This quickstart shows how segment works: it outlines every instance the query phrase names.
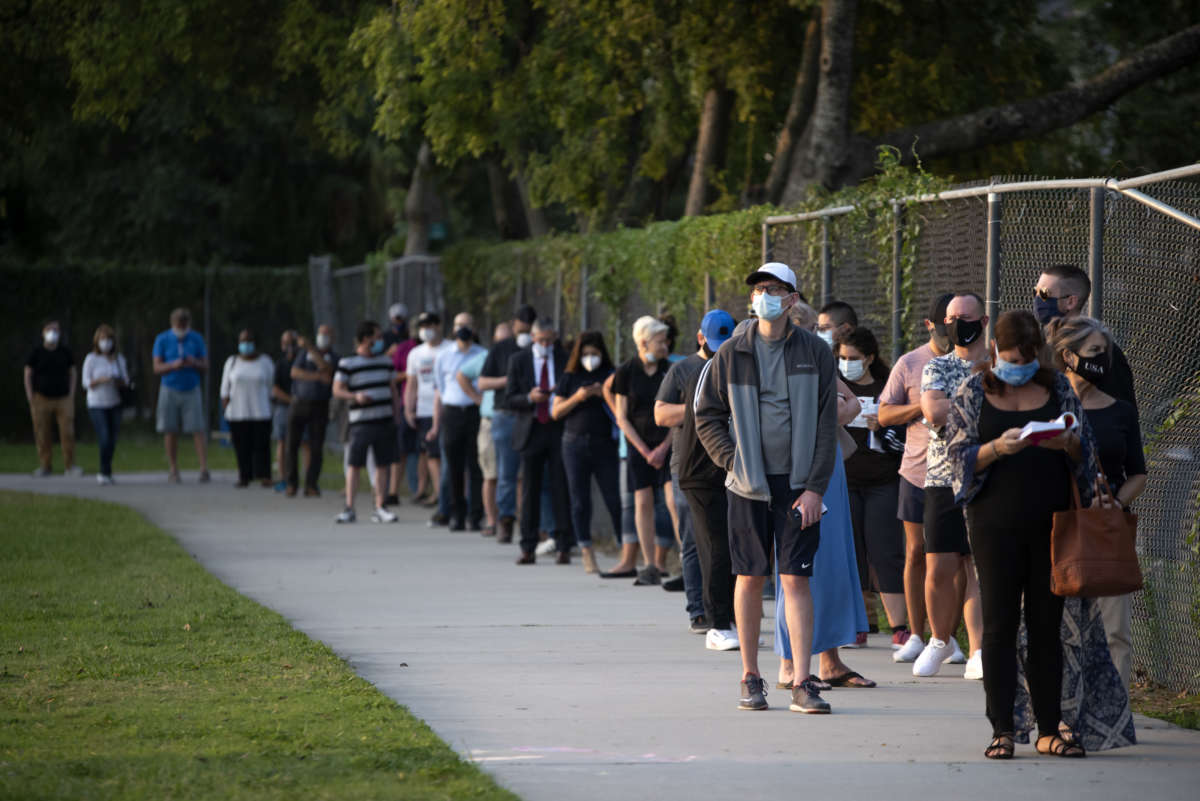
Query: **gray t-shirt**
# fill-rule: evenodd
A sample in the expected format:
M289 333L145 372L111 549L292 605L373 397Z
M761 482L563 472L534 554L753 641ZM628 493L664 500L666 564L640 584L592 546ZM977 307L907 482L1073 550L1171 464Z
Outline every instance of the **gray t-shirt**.
M786 369L784 358L786 337L771 342L756 334L754 340L759 382L760 431L765 471L768 475L791 474L791 420Z
M672 404L691 402L690 398L685 398L684 389L687 385L704 366L705 361L699 354L693 354L672 364L659 388L656 401ZM672 447L670 459L670 469L673 477L680 475L680 459L685 447L682 441L684 426L672 426Z

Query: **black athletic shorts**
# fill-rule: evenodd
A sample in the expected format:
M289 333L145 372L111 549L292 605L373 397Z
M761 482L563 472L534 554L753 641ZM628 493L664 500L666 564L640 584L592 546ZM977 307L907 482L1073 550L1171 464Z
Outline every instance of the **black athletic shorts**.
M416 417L417 426L416 433L417 444L419 451L426 454L428 458L434 458L436 459L441 457L440 440L440 435L430 440L426 438L427 434L432 430L433 421L433 417Z
M953 489L949 487L926 487L925 492L924 529L925 549L927 554L941 553L970 554L965 518L962 507L955 503Z
M803 491L790 489L788 475L769 475L767 479L772 497L772 502L749 500L728 491L728 532L732 571L735 575L756 576L771 576L771 552L776 552L780 575L812 576L812 564L820 541L820 521L804 529L791 506Z
M662 487L671 481L669 457L660 468L655 468L646 461L634 447L629 446L627 455L626 488L630 493L649 487L657 488Z
M925 498L925 493L924 489L913 484L902 476L900 478L897 517L900 521L920 524L924 524Z
M398 454L401 457L420 452L417 437L417 431L409 425L403 415L400 415L395 424L397 436Z
M376 468L389 466L397 460L397 445L395 427L391 419L381 421L350 424L348 465L361 468L366 466L368 449L373 451Z

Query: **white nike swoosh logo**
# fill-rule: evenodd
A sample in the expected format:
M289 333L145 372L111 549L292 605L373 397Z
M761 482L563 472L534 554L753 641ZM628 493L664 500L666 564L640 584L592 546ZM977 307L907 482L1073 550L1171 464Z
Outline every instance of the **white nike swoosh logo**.
M802 563L801 568L804 569L808 569L811 565L811 563Z

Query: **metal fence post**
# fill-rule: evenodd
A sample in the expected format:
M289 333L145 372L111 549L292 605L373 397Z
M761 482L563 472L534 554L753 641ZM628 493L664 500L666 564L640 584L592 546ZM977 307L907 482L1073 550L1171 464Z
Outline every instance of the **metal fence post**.
M831 242L828 217L821 217L822 233L821 270L821 290L822 306L833 300L833 271Z
M770 237L769 224L765 222L762 224L761 243L761 254L762 258L761 263L767 263L770 259L772 250Z
M1091 290L1089 300L1088 315L1096 319L1101 319L1103 314L1103 250L1104 226L1105 190L1093 187L1090 191L1090 215L1088 272L1091 283Z
M706 272L704 278L704 311L706 315L715 305L715 294L713 281L711 273Z
M986 252L986 312L988 316L987 336L990 342L994 337L994 328L999 309L1000 277L1000 231L1002 216L1002 195L991 191L988 195L988 220Z
M903 203L894 200L892 204L893 225L892 238L892 312L891 316L892 362L898 360L903 351L902 313L903 307L902 289L903 277L902 259L903 239L903 219L905 208Z

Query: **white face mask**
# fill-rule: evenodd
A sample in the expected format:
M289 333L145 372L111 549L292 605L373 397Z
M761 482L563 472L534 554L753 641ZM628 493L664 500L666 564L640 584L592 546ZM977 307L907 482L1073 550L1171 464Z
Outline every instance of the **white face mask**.
M436 333L435 329L426 327L419 330L419 337L422 342L428 343L434 340Z
M45 331L43 335L44 339L44 343L48 346L54 346L59 342L60 336L60 332L56 329L50 329Z
M113 345L113 340L109 338L103 338L98 341L99 350L103 353L108 353L112 351Z
M834 335L832 330L827 329L825 330L819 330L815 333L832 349L834 342Z
M189 328L185 326L186 327L173 327L173 331L175 335L178 339L184 339L189 331Z
M642 356L642 361L646 364L654 364L658 361L656 354L649 352L645 352Z
M601 361L601 357L598 355L583 355L580 360L582 365L587 372L592 372L599 368Z
M316 345L319 350L327 350L330 346L330 336L327 334L318 334L316 337Z
M549 358L551 351L551 346L538 343L533 343L533 352L536 357L544 359Z
M516 335L516 343L519 348L524 348L529 346L532 342L532 337L530 333L526 332L523 332Z
M863 359L849 360L844 358L839 360L839 369L846 378L851 381L856 381L862 377L866 371Z

